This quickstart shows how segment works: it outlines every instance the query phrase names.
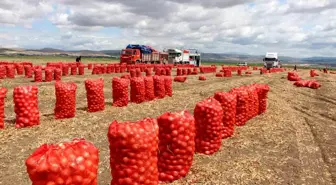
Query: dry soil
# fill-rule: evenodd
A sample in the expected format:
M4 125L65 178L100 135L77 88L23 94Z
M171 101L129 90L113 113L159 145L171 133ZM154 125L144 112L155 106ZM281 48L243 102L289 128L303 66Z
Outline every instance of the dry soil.
M260 75L255 70L252 75L239 77L235 75L231 78L217 78L212 74L207 74L207 81L198 81L198 76L189 76L186 83L173 83L174 93L173 97L140 104L130 104L124 108L111 107L112 98L111 83L113 75L102 75L105 81L106 110L98 113L87 113L86 108L86 98L84 80L88 78L92 79L100 77L91 75L65 77L64 81L73 81L78 84L77 95L77 110L76 117L72 119L60 120L54 120L53 110L55 101L54 82L35 84L39 87L39 106L41 113L41 125L32 128L14 129L15 116L12 97L13 87L20 85L32 85L36 83L22 77L12 80L6 79L1 81L1 86L9 89L5 102L6 128L0 132L0 185L27 185L31 184L26 171L25 160L36 148L45 143L56 143L70 140L76 137L82 137L94 143L100 149L99 180L99 185L108 185L111 179L109 164L109 151L107 137L107 130L110 123L114 120L123 121L141 119L145 117L156 117L168 111L180 111L187 108L192 112L196 102L213 95L216 91L228 91L232 88L253 83L264 83L269 84L271 89L269 95L267 112L249 121L245 126L236 128L234 136L229 139L223 140L221 150L212 156L196 155L190 172L187 177L171 184L178 185L196 184L203 185L239 184L243 185L260 184L298 184L315 185L334 184L336 180L336 75L320 73L320 77L315 77L322 85L321 89L298 88L286 79L286 73ZM305 79L310 79L309 71L303 70L298 73Z

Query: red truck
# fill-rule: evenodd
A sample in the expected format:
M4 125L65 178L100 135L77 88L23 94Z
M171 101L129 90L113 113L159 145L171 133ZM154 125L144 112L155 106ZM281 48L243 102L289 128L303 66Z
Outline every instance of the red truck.
M139 45L128 45L126 48L121 51L120 58L120 63L123 64L128 64L145 63L158 64L163 63L167 63L168 61L168 53L163 52L159 52L149 46Z

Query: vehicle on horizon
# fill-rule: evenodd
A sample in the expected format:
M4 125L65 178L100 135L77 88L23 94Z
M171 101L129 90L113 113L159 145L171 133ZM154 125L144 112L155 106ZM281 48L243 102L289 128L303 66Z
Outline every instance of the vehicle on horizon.
M264 66L268 71L271 68L281 68L281 62L278 58L278 54L276 53L267 52L263 60L264 62Z
M240 62L239 61L238 66L247 66L247 62Z
M198 67L199 66L201 65L201 55L198 51L197 49L181 49L171 48L169 49L165 49L164 51L168 53L168 63L176 65L177 64L191 64Z
M201 53L199 53L197 49L188 49L190 53L188 54L190 55L189 58L189 63L194 65L195 66L199 67L201 64Z
M120 57L120 64L131 64L142 63L149 64L147 63L154 64L167 63L168 61L168 53L164 52L160 52L156 50L150 46L135 44L130 44L126 46L126 48L121 50Z

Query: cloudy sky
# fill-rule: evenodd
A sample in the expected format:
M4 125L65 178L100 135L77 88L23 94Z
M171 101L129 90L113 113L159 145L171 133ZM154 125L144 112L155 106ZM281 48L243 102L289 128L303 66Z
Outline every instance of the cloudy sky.
M49 47L61 49L76 50L88 49L93 50L101 50L120 49L131 43L147 44L159 49L170 47L178 47L197 48L204 52L233 53L231 52L263 55L267 51L277 52L281 55L306 57L311 56L336 56L336 0L94 0L0 0L0 47L39 48Z

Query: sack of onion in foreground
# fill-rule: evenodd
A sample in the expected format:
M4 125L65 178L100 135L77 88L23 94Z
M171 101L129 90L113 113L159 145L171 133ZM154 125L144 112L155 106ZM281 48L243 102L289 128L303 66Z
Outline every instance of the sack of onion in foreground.
M83 139L75 139L72 141L59 144L53 144L49 145L45 144L37 149L27 158L26 163L27 170L30 179L34 185L64 185L68 184L79 185L97 185L97 177L99 156L98 155L98 149L91 143Z
M112 122L107 133L110 149L110 162L112 179L111 184L114 185L124 185L141 184L158 185L158 169L157 164L158 158L157 154L158 148L158 137L159 131L157 122L153 119L147 118L146 119L134 122L129 122L119 123L116 121Z
M159 129L159 142L158 163L159 181L164 182L171 182L177 180L186 176L192 164L194 154L195 150L195 121L193 116L186 110L181 112L175 113L166 113L157 118Z

